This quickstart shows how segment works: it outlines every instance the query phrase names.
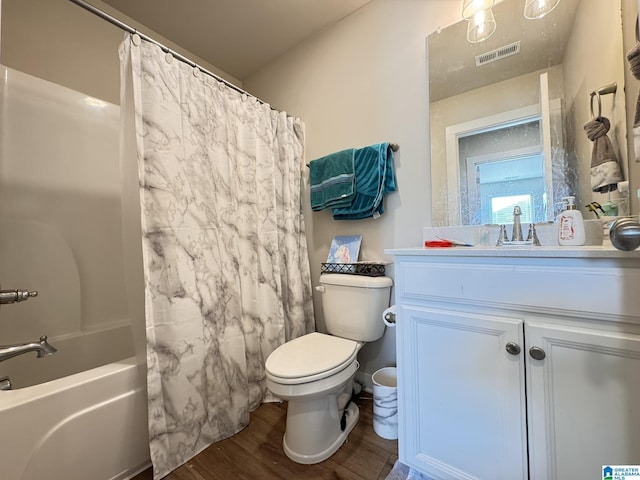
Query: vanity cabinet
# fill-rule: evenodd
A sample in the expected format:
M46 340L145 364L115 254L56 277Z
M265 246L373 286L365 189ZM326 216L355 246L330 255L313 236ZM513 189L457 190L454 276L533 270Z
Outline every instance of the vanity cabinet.
M437 478L465 479L469 478L496 479L526 479L526 450L525 379L523 363L506 352L506 344L523 345L522 320L518 318L476 313L427 304L415 305L402 303L397 305L397 363L399 375L399 444L401 461Z
M640 465L640 255L579 248L574 258L566 258L567 251L538 251L535 258L523 251L506 253L475 249L464 253L438 254L420 250L395 250L386 252L394 254L399 414L399 460L435 479L486 479L503 480L602 479L602 465Z
M529 457L530 479L601 478L603 465L640 465L640 349L640 334L584 327L546 324L533 321L525 324L526 343L540 348L546 354L540 361L526 355L528 415L529 423Z

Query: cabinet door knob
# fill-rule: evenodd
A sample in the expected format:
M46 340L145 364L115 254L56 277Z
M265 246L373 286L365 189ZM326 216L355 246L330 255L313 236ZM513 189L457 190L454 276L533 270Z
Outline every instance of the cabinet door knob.
M542 348L533 346L535 347L530 348L529 352L532 358L536 359L537 360L542 360L546 357L546 353L545 352Z
M516 343L512 342L508 342L510 343L507 343L505 348L508 353L512 355L516 355L520 354L521 350L520 346Z

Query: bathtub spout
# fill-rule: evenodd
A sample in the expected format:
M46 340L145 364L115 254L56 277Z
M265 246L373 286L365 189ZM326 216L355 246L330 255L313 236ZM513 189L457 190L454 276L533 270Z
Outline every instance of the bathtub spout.
M41 336L38 342L30 342L16 345L0 346L0 362L22 354L35 351L38 358L50 355L56 352L58 350L47 342L47 336Z
M4 377L0 378L0 391L5 391L12 390L12 386L11 381L9 377Z

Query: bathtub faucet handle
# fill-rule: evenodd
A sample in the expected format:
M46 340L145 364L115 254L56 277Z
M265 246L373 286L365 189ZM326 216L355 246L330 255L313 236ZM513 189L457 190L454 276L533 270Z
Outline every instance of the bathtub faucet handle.
M20 302L25 301L32 297L36 297L39 293L36 291L31 291L20 289L14 290L0 290L0 304L8 304Z

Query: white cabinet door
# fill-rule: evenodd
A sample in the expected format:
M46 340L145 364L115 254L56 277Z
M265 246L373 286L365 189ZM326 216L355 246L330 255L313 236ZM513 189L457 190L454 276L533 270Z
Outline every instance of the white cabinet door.
M603 465L640 465L640 349L640 335L636 335L531 322L527 322L525 327L526 345L527 397L529 412L529 455L531 480L601 479ZM531 346L544 350L544 359L536 360L529 353Z
M400 460L436 479L496 479L515 480L527 478L523 328L521 319L406 305L399 305L401 320L398 324L399 422L399 446ZM521 347L523 352L515 355L507 352L506 347L510 342Z

